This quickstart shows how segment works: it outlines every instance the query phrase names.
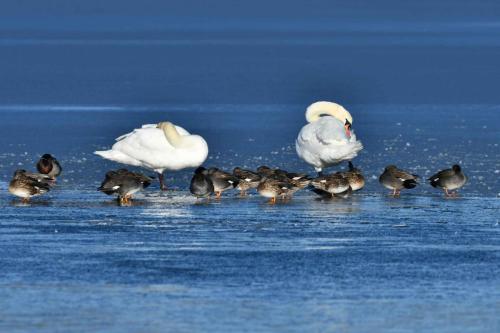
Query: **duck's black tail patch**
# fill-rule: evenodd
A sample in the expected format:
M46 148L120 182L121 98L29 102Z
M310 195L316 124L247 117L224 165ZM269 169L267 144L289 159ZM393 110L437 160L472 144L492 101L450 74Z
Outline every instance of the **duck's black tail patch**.
M408 179L403 182L403 186L407 189L411 189L416 187L417 185L417 184L416 180L412 179Z
M436 188L437 186L438 188L438 184L439 178L429 178L430 184L432 186Z

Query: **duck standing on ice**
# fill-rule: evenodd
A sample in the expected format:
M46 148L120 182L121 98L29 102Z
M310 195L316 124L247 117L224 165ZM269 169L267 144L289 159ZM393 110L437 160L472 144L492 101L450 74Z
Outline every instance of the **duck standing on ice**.
M201 136L197 135L191 134L183 128L175 125L170 122L162 122L156 125L152 124L144 125L140 128L117 138L115 143L110 150L104 151L97 151L94 153L106 159L125 164L143 167L154 171L159 174L160 188L166 191L166 187L163 181L163 172L166 170L176 171L186 168L194 168L198 167L206 160L208 153L208 146L205 140Z
M418 176L410 173L399 168L394 165L388 165L384 170L384 172L380 175L379 180L380 184L389 189L393 191L392 194L393 197L399 197L402 189L411 189L416 187L418 183L417 182Z
M37 196L41 195L50 191L50 182L54 180L50 176L42 174L31 173L21 169L22 170L16 170L8 188L9 192L14 195L21 198L23 203L28 203L31 197Z
M110 171L106 173L105 178L98 190L108 195L117 194L120 204L129 204L133 194L143 190L151 184L152 179L142 174L129 171L126 169L120 169L115 171Z
M463 186L466 182L467 178L459 165L454 164L451 169L447 169L440 171L429 178L430 184L434 187L443 189L446 197L453 196L457 196L456 190ZM454 190L456 192L448 192Z
M306 111L306 120L309 122L300 131L296 140L296 150L299 157L309 164L313 166L321 177L324 168L338 164L344 161L351 161L363 147L361 142L357 140L352 128L353 119L351 115L345 108L338 104L325 101L321 101L311 104Z

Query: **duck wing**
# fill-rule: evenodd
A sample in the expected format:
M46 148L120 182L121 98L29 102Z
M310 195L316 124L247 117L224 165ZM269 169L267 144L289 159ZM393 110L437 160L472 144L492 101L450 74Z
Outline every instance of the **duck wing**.
M419 177L416 175L414 175L409 173L405 171L400 169L397 169L392 172L392 173L394 177L399 179L403 181L408 180L415 180Z
M249 182L257 181L261 180L262 177L258 174L249 170L243 170L243 169L238 172L234 174L235 176L241 180L243 180Z
M441 171L440 171L429 178L428 180L432 180L444 178L450 177L454 175L455 174L453 170L451 169L446 169Z
M46 174L37 173L25 172L24 175L27 178L33 181L46 184L50 182L54 181L54 178Z
M455 175L455 171L454 173L453 169L446 169L440 171L428 178L428 179L430 182L431 186L435 187L443 185L441 183L441 181L444 179L449 178Z

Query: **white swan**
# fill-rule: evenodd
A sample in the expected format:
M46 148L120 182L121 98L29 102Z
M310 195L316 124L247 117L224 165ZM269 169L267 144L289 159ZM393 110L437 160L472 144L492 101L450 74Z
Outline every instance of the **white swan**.
M166 189L163 180L163 172L166 170L178 170L191 167L198 167L206 160L208 153L208 146L205 140L200 136L191 134L181 127L168 122L162 122L156 125L152 124L144 125L140 128L117 138L115 143L110 150L104 151L96 151L94 153L106 159L129 165L138 166L153 170L159 174L160 186L162 190Z
M348 161L356 157L358 152L363 148L361 142L356 140L356 135L351 131L352 117L348 111L340 105L332 102L321 101L312 104L308 107L305 116L309 124L305 125L300 131L296 140L296 150L299 157L309 164L313 166L318 173L321 173L324 168L337 164L343 161Z

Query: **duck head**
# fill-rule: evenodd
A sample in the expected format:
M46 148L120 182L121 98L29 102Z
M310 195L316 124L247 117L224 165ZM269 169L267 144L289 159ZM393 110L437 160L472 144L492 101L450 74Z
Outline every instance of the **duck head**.
M13 177L16 179L22 176L26 173L26 170L22 169L19 169L15 171Z
M386 167L384 171L391 172L395 171L396 169L397 171L397 167L394 165L390 165L386 166Z

